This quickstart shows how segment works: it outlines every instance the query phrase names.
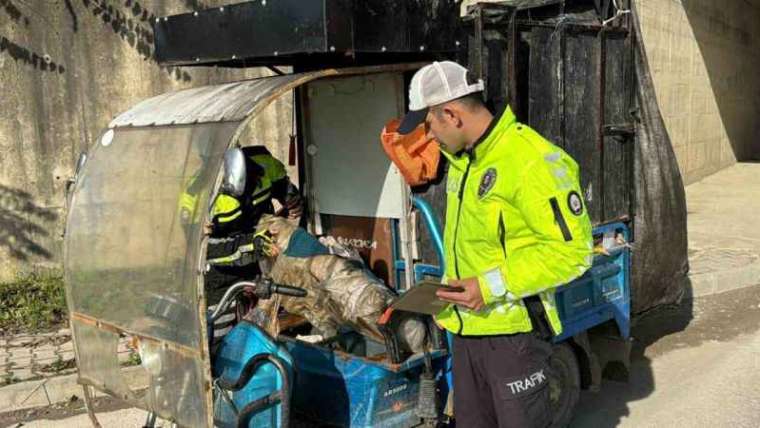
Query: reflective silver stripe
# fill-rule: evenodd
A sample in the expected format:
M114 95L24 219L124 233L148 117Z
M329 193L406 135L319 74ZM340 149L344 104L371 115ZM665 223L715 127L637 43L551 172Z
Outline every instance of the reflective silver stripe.
M235 303L232 303L230 307L217 319L214 322L212 326L213 331L213 335L215 339L219 339L229 333L234 326L236 317ZM215 310L217 305L212 305L207 308L211 313Z
M252 203L253 205L257 205L271 198L271 193L268 189L266 192L261 193L254 199Z
M491 293L495 297L500 297L506 294L506 288L500 269L495 268L488 271L484 274L486 281Z

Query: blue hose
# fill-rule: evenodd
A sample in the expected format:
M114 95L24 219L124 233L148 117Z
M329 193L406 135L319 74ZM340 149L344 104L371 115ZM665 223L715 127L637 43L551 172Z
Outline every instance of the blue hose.
M417 196L413 196L412 200L414 207L418 209L422 214L425 224L433 242L437 254L440 271L441 277L445 271L445 266L443 244L441 233L441 229L432 208L428 202Z

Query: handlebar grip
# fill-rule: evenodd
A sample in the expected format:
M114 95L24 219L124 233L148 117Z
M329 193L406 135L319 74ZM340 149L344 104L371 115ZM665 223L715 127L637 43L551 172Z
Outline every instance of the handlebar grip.
M284 285L276 284L272 284L271 292L279 294L292 296L297 297L304 297L307 295L307 291L301 288Z

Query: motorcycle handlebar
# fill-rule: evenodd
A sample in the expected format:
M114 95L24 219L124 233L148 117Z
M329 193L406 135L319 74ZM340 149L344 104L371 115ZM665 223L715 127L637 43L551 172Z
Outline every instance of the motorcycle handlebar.
M272 293L276 293L279 294L292 296L297 297L304 297L307 295L307 291L301 288L284 285L276 284L273 283L271 289Z
M303 297L307 296L307 291L301 288L278 284L271 281L271 279L263 279L254 281L240 281L231 286L225 293L212 314L210 319L215 320L225 312L235 298L246 288L251 288L257 297L263 299L269 299L274 293L296 297Z

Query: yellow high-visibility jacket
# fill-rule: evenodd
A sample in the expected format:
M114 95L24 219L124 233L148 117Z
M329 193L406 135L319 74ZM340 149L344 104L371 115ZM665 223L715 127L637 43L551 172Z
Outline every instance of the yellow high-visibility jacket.
M579 166L568 154L542 137L528 126L518 123L508 106L494 122L472 149L458 156L443 153L450 161L447 185L447 207L444 240L447 278L463 279L477 277L486 307L478 312L451 305L436 316L437 321L449 331L463 335L488 335L527 332L533 329L523 298L537 294L542 301L547 319L554 334L560 334L562 329L554 299L555 288L580 276L591 266L593 246L592 229L579 182Z

